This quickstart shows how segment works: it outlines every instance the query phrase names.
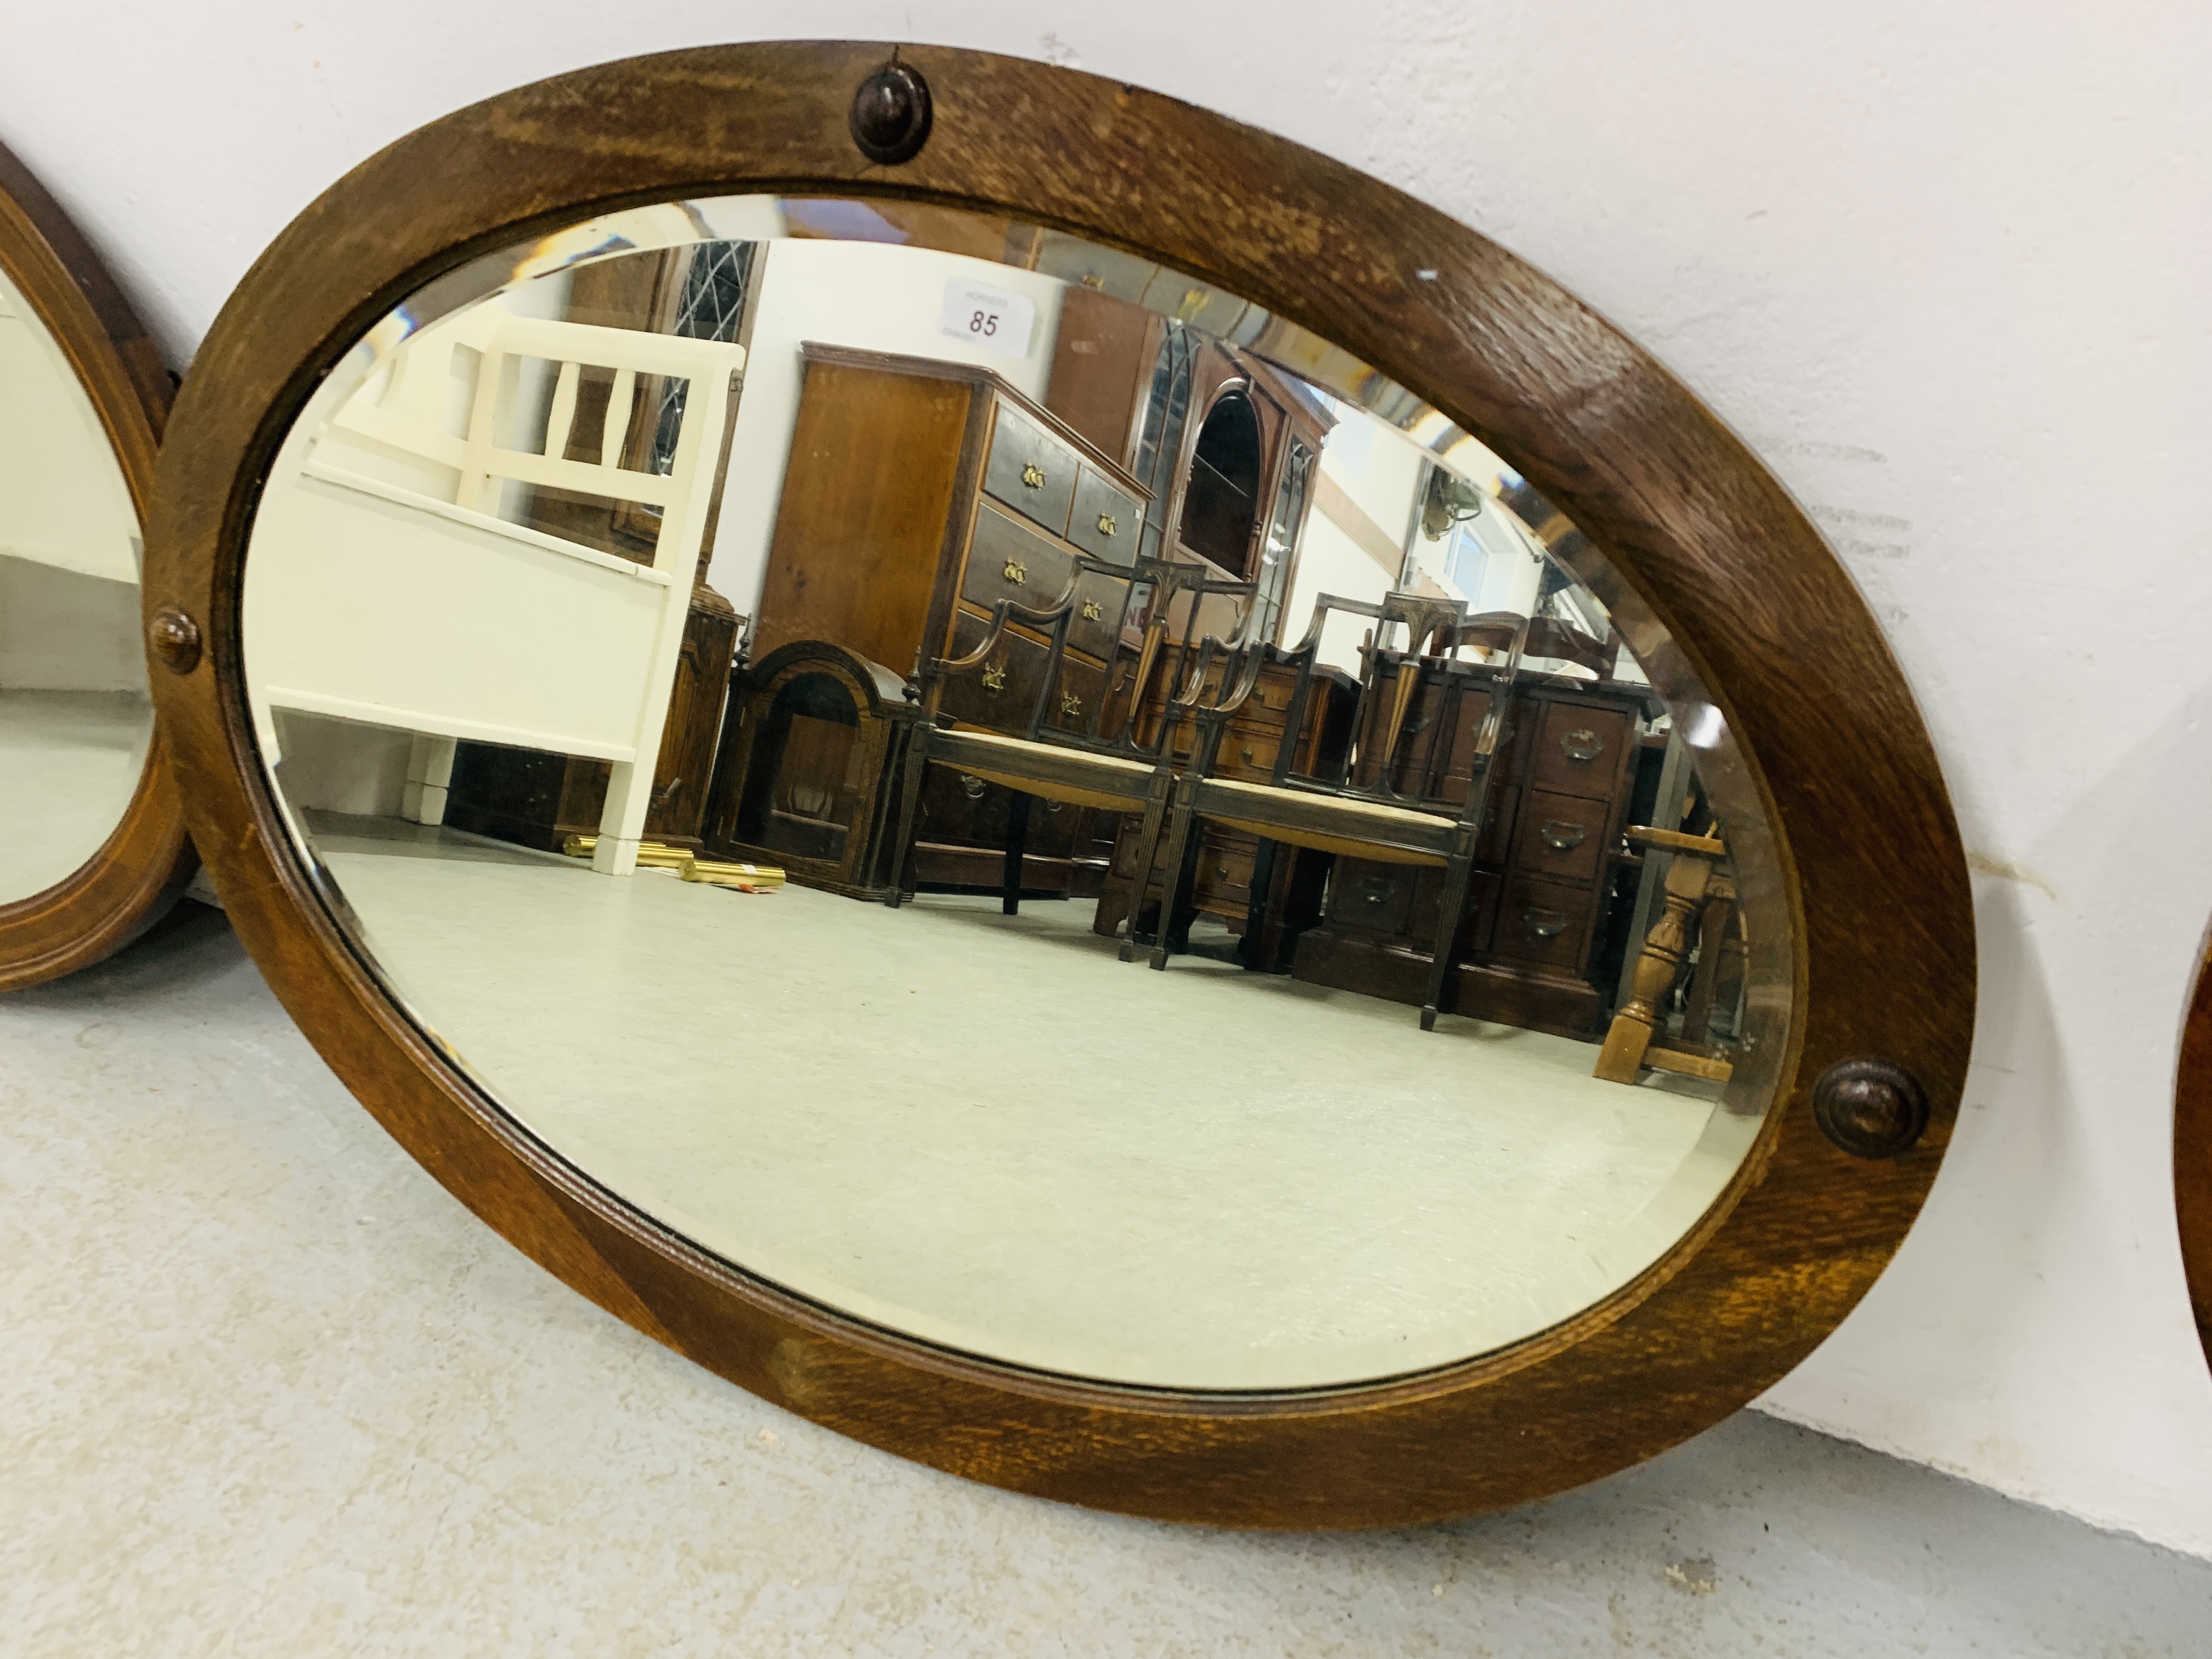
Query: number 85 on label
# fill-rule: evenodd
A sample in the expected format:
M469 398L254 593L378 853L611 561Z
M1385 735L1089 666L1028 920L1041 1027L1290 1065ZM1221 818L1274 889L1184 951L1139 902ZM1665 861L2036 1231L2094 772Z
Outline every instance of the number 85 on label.
M964 278L955 277L946 284L938 325L939 332L993 355L1021 359L1028 355L1035 319L1035 306L1029 298L980 286Z

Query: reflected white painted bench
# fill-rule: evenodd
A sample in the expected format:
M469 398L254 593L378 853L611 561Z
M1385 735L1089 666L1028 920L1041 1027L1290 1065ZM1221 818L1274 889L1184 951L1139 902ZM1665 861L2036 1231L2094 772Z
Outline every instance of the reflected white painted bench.
M494 300L417 335L327 423L286 483L272 487L253 534L247 586L247 662L264 741L274 741L269 709L294 709L415 732L405 812L422 823L441 822L455 743L464 738L605 760L613 763L594 868L620 875L634 869L703 533L709 520L730 402L744 355L736 344L515 316ZM507 520L499 513L510 483L658 507L661 521L651 564L641 564ZM619 465L641 376L679 376L690 383L665 476ZM614 380L597 458L568 458L584 368L611 370ZM543 443L507 447L517 425L545 408Z

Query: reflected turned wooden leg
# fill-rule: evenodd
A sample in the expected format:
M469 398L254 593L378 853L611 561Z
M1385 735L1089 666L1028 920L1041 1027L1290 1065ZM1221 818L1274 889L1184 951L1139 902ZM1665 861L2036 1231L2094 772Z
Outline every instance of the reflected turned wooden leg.
M1157 970L1165 969L1170 954L1170 936L1177 914L1186 900L1196 817L1194 808L1196 782L1188 776L1176 783L1170 838L1164 862L1159 915L1148 965Z
M1151 883L1152 868L1158 854L1161 833L1168 814L1172 782L1164 773L1156 775L1148 794L1146 807L1141 821L1134 874L1126 911L1117 930L1119 960L1125 963L1133 960L1137 930Z
M1018 915L1025 854L1026 838L1032 797L1024 791L1013 791L1009 811L1009 824L1005 852L1002 902L1002 914L1008 916Z
M1419 1022L1422 1031L1432 1031L1443 1003L1451 1000L1451 977L1455 966L1458 939L1466 921L1466 913L1471 891L1472 862L1471 849L1455 854L1449 862L1444 890L1439 905L1438 928L1433 942L1431 970Z
M1704 901L1713 866L1695 854L1678 851L1666 875L1663 912L1646 939L1632 981L1631 1000L1616 1013L1592 1075L1601 1079L1633 1085L1652 1040L1662 1006L1686 957L1690 918Z
M895 909L914 896L916 883L915 841L918 832L918 806L927 763L927 738L917 732L908 745L901 782L898 825L894 846L890 890L884 902Z
M1725 949L1734 923L1735 897L1733 879L1724 872L1716 870L1708 882L1705 902L1698 919L1697 965L1686 996L1682 1036L1685 1044L1704 1046L1710 1041L1711 1018L1717 1005Z
M429 827L442 824L458 744L454 738L417 732L411 737L409 776L404 789L402 817Z

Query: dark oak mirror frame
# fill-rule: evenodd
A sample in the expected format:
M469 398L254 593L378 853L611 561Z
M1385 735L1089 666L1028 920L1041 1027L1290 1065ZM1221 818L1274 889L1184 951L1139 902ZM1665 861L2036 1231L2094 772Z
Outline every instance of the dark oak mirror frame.
M155 691L198 840L252 953L323 1055L405 1149L520 1250L640 1330L769 1400L856 1438L974 1479L1058 1500L1194 1522L1291 1528L1399 1524L1511 1504L1597 1478L1680 1442L1733 1412L1800 1362L1868 1290L1915 1217L1948 1144L1966 1061L1975 996L1973 934L1964 855L1930 742L1897 665L1848 577L1778 484L1692 393L1586 307L1484 238L1395 190L1292 143L1155 94L1040 64L947 49L900 47L898 61L927 80L933 115L920 152L896 166L870 163L850 127L855 89L892 56L882 44L787 43L697 49L600 66L507 93L413 132L353 171L288 227L240 284L203 346L164 456L149 560L148 611L162 642ZM749 193L884 196L1020 218L1136 252L1267 307L1395 377L1504 455L1607 557L1716 694L1743 748L1773 826L1797 940L1791 1039L1761 1139L1718 1203L1652 1267L1616 1294L1527 1342L1435 1371L1370 1385L1273 1395L1183 1394L1072 1381L934 1349L793 1297L705 1254L619 1201L520 1131L386 996L325 908L274 807L252 736L239 650L242 560L261 483L292 416L356 338L404 297L478 256L599 213L675 198ZM1905 1069L1925 1091L1926 1132L1893 1157L1847 1153L1815 1123L1815 1082L1837 1064L1875 1059Z
M2177 1217L2185 1273L2198 1335L2209 1364L2212 1364L2212 945L2203 954L2183 1031L2177 1081L2174 1147Z
M0 268L27 300L75 370L112 445L142 526L149 517L157 449L171 404L173 385L152 343L90 245L45 189L13 155L0 147ZM132 798L112 834L98 852L64 881L25 899L0 904L0 993L50 980L98 961L131 941L166 912L198 869L158 727Z

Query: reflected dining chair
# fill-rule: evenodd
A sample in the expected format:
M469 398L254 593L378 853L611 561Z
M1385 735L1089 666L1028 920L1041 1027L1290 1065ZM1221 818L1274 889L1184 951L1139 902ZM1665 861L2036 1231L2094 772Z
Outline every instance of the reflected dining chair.
M1266 649L1255 642L1242 650L1233 686L1224 672L1222 692L1206 706L1192 708L1198 732L1189 762L1175 791L1166 865L1173 886L1151 958L1151 966L1164 969L1169 955L1167 919L1187 902L1194 828L1201 818L1273 842L1382 862L1440 866L1447 872L1420 1029L1431 1031L1444 1004L1471 895L1474 858L1494 800L1494 764L1531 629L1528 617L1513 617L1504 665L1490 674L1487 704L1470 759L1473 772L1464 804L1455 817L1422 808L1418 777L1408 793L1395 786L1425 652L1436 646L1447 656L1483 640L1463 636L1468 618L1464 602L1400 591L1373 603L1320 595L1306 635L1289 654L1297 669L1286 719L1290 730L1300 730L1325 628L1332 613L1366 617L1377 625L1364 651L1352 744L1338 764L1323 775L1299 773L1291 744L1282 746L1272 779L1264 785L1213 776L1227 721L1254 687ZM1391 674L1381 670L1382 650L1398 627L1407 629L1407 649Z
M924 775L929 765L945 766L1012 790L1002 899L1003 914L1018 914L1030 801L1036 797L1119 814L1141 814L1140 866L1149 869L1166 815L1176 763L1172 720L1159 721L1150 738L1144 737L1146 703L1157 684L1178 708L1201 704L1212 664L1242 650L1256 617L1254 584L1216 579L1206 565L1139 556L1127 562L1078 556L1067 588L1055 603L1038 609L1000 599L981 643L962 658L927 658L918 678L921 709L905 758L895 859L897 878L887 902L895 908L915 894L916 822ZM1010 626L1016 623L1046 635L1045 659L1024 726L1018 736L955 723L943 709L949 688L970 673L1003 684ZM1109 634L1112 653L1127 661L1133 632L1134 661L1117 695L1094 698L1089 710L1063 685L1061 671L1071 631L1092 574L1112 579L1121 594ZM1228 640L1191 636L1224 612L1234 618ZM1080 617L1103 623L1094 602Z

